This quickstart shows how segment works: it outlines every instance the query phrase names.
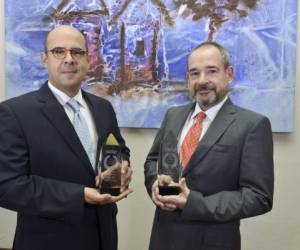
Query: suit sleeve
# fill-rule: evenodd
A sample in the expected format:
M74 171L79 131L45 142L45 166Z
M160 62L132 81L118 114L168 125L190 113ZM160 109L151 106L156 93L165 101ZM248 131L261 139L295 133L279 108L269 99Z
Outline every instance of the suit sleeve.
M273 145L271 127L269 120L264 117L254 124L246 137L242 151L240 167L239 188L236 190L219 192L211 195L205 196L199 192L191 190L186 206L182 209L182 217L191 220L198 220L212 222L223 222L245 218L262 214L271 210L273 199L273 185L274 181L273 164Z
M21 213L65 221L73 224L77 224L83 215L84 205L84 187L81 185L42 177L30 174L30 147L27 143L23 133L22 128L12 110L5 104L0 104L0 206Z

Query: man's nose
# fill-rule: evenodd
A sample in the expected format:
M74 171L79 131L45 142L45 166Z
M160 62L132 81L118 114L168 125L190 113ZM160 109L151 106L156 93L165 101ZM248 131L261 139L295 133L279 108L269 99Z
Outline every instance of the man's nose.
M67 50L64 60L65 63L69 63L74 62L74 60L70 50Z
M208 80L208 78L206 74L204 73L206 72L203 72L199 74L197 83L201 85L203 84L207 84Z

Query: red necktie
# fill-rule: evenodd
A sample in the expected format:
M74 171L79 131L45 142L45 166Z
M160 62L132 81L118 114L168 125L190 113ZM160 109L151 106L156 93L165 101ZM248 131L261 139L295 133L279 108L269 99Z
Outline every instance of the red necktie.
M180 154L182 166L184 168L186 167L199 142L199 139L201 135L202 129L202 123L206 116L207 115L203 112L198 113L198 114L194 123L187 133L181 146Z

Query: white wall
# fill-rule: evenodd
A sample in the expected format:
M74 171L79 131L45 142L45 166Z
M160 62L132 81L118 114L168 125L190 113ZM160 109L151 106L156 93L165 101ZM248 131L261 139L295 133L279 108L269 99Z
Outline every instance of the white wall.
M14 231L15 220L15 213L13 213L7 210L3 209L0 208L0 248L3 247L10 247L11 245L13 235ZM4 96L5 85L4 84L5 79L4 70L4 57L5 53L4 48L4 23L3 25L4 19L4 10L2 6L4 2L0 1L0 100L3 100Z
M300 161L299 157L300 139L300 115L297 111L298 106L300 106L300 88L296 87L295 116L295 126L294 133L286 134L274 134L275 164L275 188L274 207L272 212L268 214L254 218L243 220L242 225L242 240L243 250L300 250L300 188L297 183L300 183ZM128 144L132 151L132 164L134 171L132 186L135 192L126 199L120 202L118 219L119 223L119 250L146 250L148 245L154 209L154 206L147 196L143 183L143 163L146 155L152 143L156 130L134 129L123 129L122 132ZM12 244L15 221L15 213L0 208L0 247L9 248ZM3 5L4 1L0 1L0 100L4 99L4 22ZM297 58L297 65L299 65L300 55L300 49L298 49ZM297 77L297 86L300 82L300 76L298 72ZM298 35L300 31L300 25L298 25ZM297 47L300 48L300 42Z

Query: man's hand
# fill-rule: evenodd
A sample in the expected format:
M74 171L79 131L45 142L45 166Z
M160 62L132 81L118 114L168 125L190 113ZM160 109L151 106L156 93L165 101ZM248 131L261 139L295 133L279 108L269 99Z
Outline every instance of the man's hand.
M171 177L166 175L159 175L157 180L154 183L152 187L152 199L155 204L156 205L162 209L162 210L171 211L175 210L176 208L177 207L172 204L166 203L161 200L161 198L164 196L159 195L159 186L164 186L173 185L174 183Z
M100 192L95 188L85 187L84 190L84 194L85 202L90 204L97 205L103 205L105 204L118 202L120 200L128 196L132 191L131 189L127 189L118 196L113 196L109 194L100 194Z
M166 175L158 175L158 185L161 186L166 186L174 184L174 182L172 178L170 176Z
M153 185L152 188L152 199L154 203L154 204L163 209L164 205L163 203L159 201L159 195L158 180L156 180Z
M128 161L122 161L121 170L121 192L122 192L128 189L129 185L129 184L131 181L132 173L133 173L132 169L129 166Z
M179 184L181 191L182 192L178 195L169 195L163 196L159 195L158 180L156 180L152 187L152 199L155 204L162 209L168 211L173 211L176 209L183 209L183 208L186 204L188 196L190 192L189 188L187 187L185 178L184 178L180 180Z
M128 166L128 161L122 161L121 166L115 166L118 168L122 167L119 169L121 174L121 190L120 188L121 193L126 190L127 190L131 181L132 173L133 173L132 169ZM103 172L102 173L100 169L98 172L98 174L95 178L96 186L97 187L101 186L102 181L108 179L106 178L110 177L111 173L114 169L116 167L112 167L107 170Z

